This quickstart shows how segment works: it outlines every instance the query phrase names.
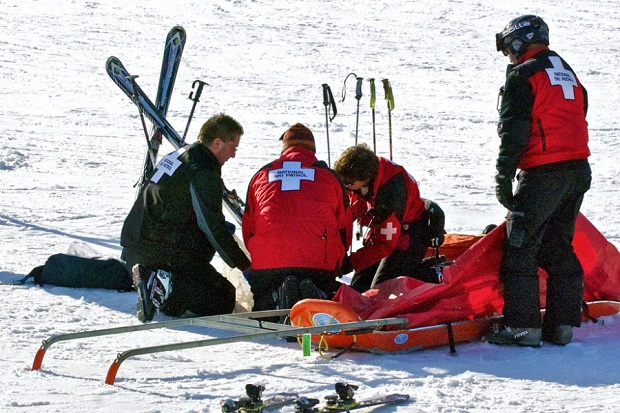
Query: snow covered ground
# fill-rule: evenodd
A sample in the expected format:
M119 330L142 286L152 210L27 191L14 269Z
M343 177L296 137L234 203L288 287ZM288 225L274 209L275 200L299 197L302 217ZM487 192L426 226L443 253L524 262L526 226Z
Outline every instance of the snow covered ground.
M446 210L449 232L476 233L490 223L500 223L505 212L494 197L493 176L498 140L495 132L497 89L502 85L507 59L495 50L494 35L512 18L529 12L543 16L551 28L551 46L570 63L589 92L593 184L581 210L616 247L620 247L620 97L617 71L620 48L620 4L611 0L519 3L486 0L338 1L260 0L162 1L1 0L0 112L3 125L0 140L0 283L15 281L55 253L65 252L73 242L83 243L107 255L118 256L120 228L135 196L135 184L143 161L145 142L137 110L107 76L103 65L110 54L119 57L149 95L155 97L165 35L173 25L182 25L189 35L168 117L178 130L183 132L192 103L188 98L194 79L208 82L187 135L193 140L203 120L221 110L237 118L247 129L236 157L224 166L224 181L243 196L253 172L279 154L281 132L298 121L306 124L315 132L318 156L327 160L326 128L321 85L328 82L338 102L346 75L377 79L376 129L378 154L388 156L388 115L380 79L390 79L396 103L392 115L394 160L404 165L419 180L423 197L434 199ZM218 412L220 398L241 396L246 382L266 385L265 394L288 390L319 398L331 393L336 380L359 384L359 399L393 391L410 394L413 402L380 410L406 412L611 412L620 404L620 316L606 318L604 325L584 324L568 347L502 348L480 343L460 345L454 358L445 348L403 355L347 354L335 360L303 356L298 345L275 339L133 357L121 365L115 387L104 384L105 373L118 352L137 347L229 335L213 329L186 328L71 341L51 346L40 371L31 372L32 360L42 340L56 334L135 324L135 293L27 286L0 286L0 412ZM355 140L356 106L354 81L349 79L346 98L329 128L332 161ZM359 119L359 141L373 143L368 85L365 81Z

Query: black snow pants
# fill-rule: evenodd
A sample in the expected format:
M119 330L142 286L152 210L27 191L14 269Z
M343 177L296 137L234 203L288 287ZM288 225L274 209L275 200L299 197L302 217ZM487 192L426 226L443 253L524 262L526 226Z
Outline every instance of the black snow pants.
M521 171L518 175L518 185L515 193L516 209L507 214L507 237L500 269L500 275L504 288L505 305L503 311L505 324L512 327L541 327L538 267L548 272L544 325L551 328L558 325L580 326L581 317L580 312L583 298L584 271L572 247L576 218L583 200L584 194L590 187L591 172L588 160L576 160L550 164Z
M169 251L148 251L143 248L125 248L127 267L130 271L137 262L153 270L160 269L171 272L172 288L170 295L160 309L165 314L171 316L180 316L189 311L199 316L233 313L235 305L235 287L211 265L204 255L198 254L191 255L186 252L173 253Z

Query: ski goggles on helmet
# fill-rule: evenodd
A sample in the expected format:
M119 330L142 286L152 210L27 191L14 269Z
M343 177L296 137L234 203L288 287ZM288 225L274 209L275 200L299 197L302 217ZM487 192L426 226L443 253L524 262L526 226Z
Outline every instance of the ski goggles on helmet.
M548 27L540 17L533 15L525 15L511 21L500 33L496 33L496 45L497 51L501 51L504 55L508 55L508 49L512 49L513 52L518 53L526 43L541 42L548 45L549 43Z

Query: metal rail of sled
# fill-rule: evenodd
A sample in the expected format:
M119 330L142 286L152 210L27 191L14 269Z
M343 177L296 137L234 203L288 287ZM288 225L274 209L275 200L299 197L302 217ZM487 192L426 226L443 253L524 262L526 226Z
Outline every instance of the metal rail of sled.
M260 320L264 318L288 315L289 310L265 311L241 313L180 319L161 322L117 327L56 335L44 340L34 359L32 370L39 370L42 365L43 359L48 348L55 343L63 341L150 330L183 326L198 326L243 333L236 336L221 338L212 338L131 349L118 354L108 371L105 381L106 384L114 384L117 372L122 362L130 357L147 354L201 347L272 337L296 336L307 333L316 334L325 334L346 332L355 333L369 332L384 326L400 326L405 328L408 322L407 318L390 318L308 327L299 327L265 321Z

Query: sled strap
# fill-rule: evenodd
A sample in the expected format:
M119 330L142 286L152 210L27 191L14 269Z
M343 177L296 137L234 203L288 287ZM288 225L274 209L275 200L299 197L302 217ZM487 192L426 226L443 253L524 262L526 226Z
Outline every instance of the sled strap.
M323 354L323 353L329 350L329 346L328 342L325 339L325 334L320 334L320 338L318 343L317 346L317 350L319 354L320 357L324 359L331 359Z
M324 352L328 351L329 347L328 343L325 339L327 334L321 334L317 349L321 358L328 360L336 359L350 350L356 345L357 341L357 335L353 335L353 341L349 345L342 349L338 351L335 355L331 356L324 355Z
M35 268L32 272L24 277L9 284L16 285L24 285L28 279L34 277L34 276L33 272L39 268L43 269L42 268L42 266Z
M24 285L29 278L33 278L37 276L40 276L43 271L43 265L33 268L29 274L22 278L13 282L9 283L11 285Z
M452 323L448 322L446 324L448 336L448 340L450 349L450 355L456 355L455 343L453 331L452 327Z
M587 319L593 322L594 323L598 323L598 322L597 318L593 317L590 313L588 304L586 301L582 301L582 314L583 318Z
M335 359L339 357L349 351L355 346L356 342L356 336L354 336L354 341L351 343L346 347L337 352L334 356L331 357L331 359Z

